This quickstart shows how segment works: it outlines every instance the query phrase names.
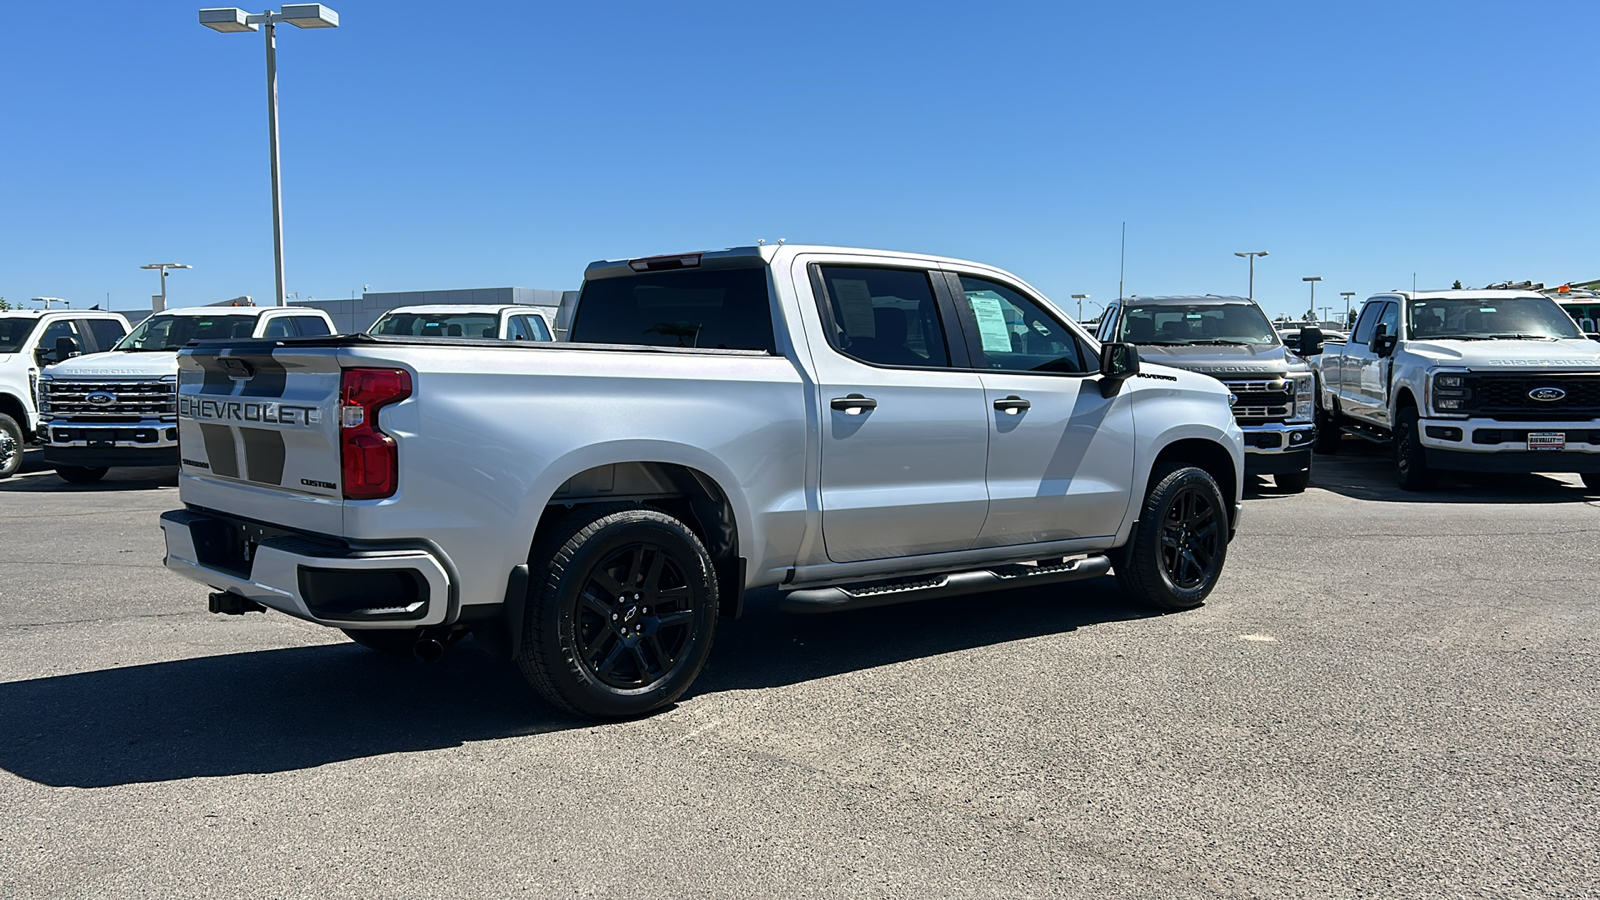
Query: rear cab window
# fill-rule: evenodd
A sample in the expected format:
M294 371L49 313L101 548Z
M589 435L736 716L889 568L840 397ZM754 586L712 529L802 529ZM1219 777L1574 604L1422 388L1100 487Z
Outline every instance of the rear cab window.
M642 271L584 281L569 337L572 342L761 351L775 355L776 348L767 270L763 265L728 268L688 268L660 271Z

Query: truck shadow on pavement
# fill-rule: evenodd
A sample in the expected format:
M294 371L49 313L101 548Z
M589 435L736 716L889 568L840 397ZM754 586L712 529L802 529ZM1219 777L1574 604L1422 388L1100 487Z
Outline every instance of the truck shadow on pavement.
M1574 503L1600 501L1600 494L1589 493L1575 475L1516 474L1449 472L1438 472L1434 489L1422 492L1403 491L1396 484L1393 452L1389 447L1346 436L1337 454L1314 456L1311 485L1354 499L1395 502L1424 503Z
M556 712L533 693L515 666L487 655L468 639L433 666L389 657L347 643L237 653L0 683L0 769L47 786L91 788L196 778L292 771L355 759L452 747L472 742L597 726ZM687 696L779 686L1004 642L1068 633L1086 625L1146 617L1119 595L1111 577L1066 586L1017 590L990 595L818 616L788 615L758 599L743 619L723 622L708 666Z
M76 484L67 482L55 474L54 469L44 463L39 450L25 451L23 465L17 474L0 482L0 493L83 493L149 490L175 486L178 479L178 467L124 468L112 468L101 481Z

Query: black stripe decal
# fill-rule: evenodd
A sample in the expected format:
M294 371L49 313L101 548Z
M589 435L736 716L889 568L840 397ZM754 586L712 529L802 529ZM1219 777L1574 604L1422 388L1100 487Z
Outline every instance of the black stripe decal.
M226 477L239 478L239 464L232 429L226 426L197 423L202 436L207 458L214 474Z
M244 382L241 396L252 397L281 397L285 394L287 373L285 367L269 353L260 355L238 356L234 358L244 359L254 369L255 375Z
M285 446L282 434L273 430L253 428L240 428L246 461L247 479L255 483L281 485L285 458Z

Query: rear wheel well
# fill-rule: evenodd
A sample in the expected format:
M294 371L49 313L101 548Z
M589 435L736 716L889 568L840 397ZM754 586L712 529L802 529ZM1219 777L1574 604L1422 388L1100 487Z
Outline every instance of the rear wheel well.
M1232 457L1223 446L1211 440L1193 438L1176 441L1164 447L1153 462L1151 468L1152 476L1165 463L1173 463L1198 467L1208 473L1216 482L1225 500L1230 522L1236 517L1237 478ZM1148 495L1151 486L1148 478L1139 496L1140 502Z
M545 532L577 506L596 503L632 502L667 513L690 527L705 545L714 563L719 584L720 604L724 617L737 617L742 606L744 572L739 553L739 537L733 510L725 492L709 475L685 465L652 462L632 462L599 466L574 475L558 489L542 513L529 547L537 544Z

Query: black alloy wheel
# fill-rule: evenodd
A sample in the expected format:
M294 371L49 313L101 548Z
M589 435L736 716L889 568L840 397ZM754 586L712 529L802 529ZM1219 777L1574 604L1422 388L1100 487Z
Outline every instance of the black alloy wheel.
M1136 602L1163 611L1188 610L1200 605L1216 585L1226 560L1230 526L1225 500L1214 478L1202 468L1169 462L1153 470L1137 527L1127 544L1110 552L1119 587Z
M1333 410L1324 410L1319 401L1314 408L1314 422L1315 426L1314 449L1316 453L1327 455L1335 454L1339 451L1342 435L1340 416Z
M626 504L597 504L580 507L544 531L529 557L530 581L519 664L531 684L557 708L592 718L621 718L646 714L672 703L688 689L706 662L716 627L718 592L712 561L698 535L687 524L660 510Z
M640 542L625 545L611 552L589 572L587 581L581 590L574 631L579 660L600 683L623 690L645 689L662 681L684 662L695 635L697 600L682 566L669 548L653 543Z
M1164 575L1180 590L1194 590L1210 580L1224 540L1225 528L1222 522L1222 512L1216 507L1211 496L1198 485L1187 485L1177 491L1161 525L1162 566Z
M20 470L23 461L24 447L24 437L22 429L15 419L8 415L0 414L0 479L10 477Z
M1278 489L1287 493L1303 493L1309 485L1311 472L1307 469L1298 472L1286 473L1280 473L1273 475L1274 484Z

